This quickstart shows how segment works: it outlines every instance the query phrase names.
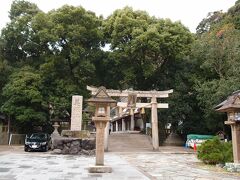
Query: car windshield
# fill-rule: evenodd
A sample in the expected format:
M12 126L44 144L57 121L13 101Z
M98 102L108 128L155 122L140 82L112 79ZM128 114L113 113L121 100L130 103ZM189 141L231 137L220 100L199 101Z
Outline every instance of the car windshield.
M47 139L47 135L45 134L32 134L29 139L40 140L46 140Z

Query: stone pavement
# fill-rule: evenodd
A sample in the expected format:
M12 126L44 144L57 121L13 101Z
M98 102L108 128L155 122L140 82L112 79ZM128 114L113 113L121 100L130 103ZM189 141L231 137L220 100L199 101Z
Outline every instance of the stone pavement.
M48 153L34 152L28 153L20 153L0 154L0 180L15 180L13 179L22 180L71 180L75 179L88 180L102 179L111 180L125 179L140 180L144 180L149 179L140 172L133 166L132 166L126 161L122 159L118 156L113 154L106 154L105 161L105 165L110 165L113 169L113 173L100 174L88 173L87 168L95 163L95 157L86 157L74 155L53 155Z
M164 180L223 180L227 180L240 179L240 174L224 172L224 170L220 168L205 165L198 160L195 153L184 153L166 152L162 152L142 153L140 152L136 154L122 153L118 153L120 157L121 157L128 161L132 165L136 167L144 173L151 179Z
M240 179L239 174L233 173L228 173L214 167L210 168L207 166L203 166L201 162L198 161L195 154L188 152L184 152L185 148L171 147L160 148L160 152L111 152L105 153L105 164L109 165L113 168L113 172L108 174L92 174L88 173L87 168L92 165L94 165L95 157L87 157L72 155L54 155L49 152L29 152L27 153L23 151L23 147L16 147L9 150L0 146L0 180L48 180L72 180L76 179L89 180L101 179L112 180L139 180L143 179L178 180L201 180L205 179L216 180L225 180Z

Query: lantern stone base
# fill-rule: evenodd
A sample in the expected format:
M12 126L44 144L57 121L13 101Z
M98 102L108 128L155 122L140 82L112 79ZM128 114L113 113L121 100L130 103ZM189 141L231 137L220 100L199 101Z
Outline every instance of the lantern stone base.
M92 166L88 168L88 172L91 173L112 173L112 168L109 166L98 166L94 165L96 166Z
M58 129L60 125L56 122L53 124L54 129L53 133L50 135L53 137L60 137L60 135L58 131Z
M240 163L225 163L224 169L225 169L230 172L240 172Z

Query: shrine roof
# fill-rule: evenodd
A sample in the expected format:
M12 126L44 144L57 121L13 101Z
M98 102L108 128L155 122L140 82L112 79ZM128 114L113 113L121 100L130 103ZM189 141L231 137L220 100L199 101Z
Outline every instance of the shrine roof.
M225 112L233 110L233 111L236 110L240 110L240 91L235 91L237 92L233 92L232 95L228 96L228 98L219 104L215 107L216 111L223 112Z

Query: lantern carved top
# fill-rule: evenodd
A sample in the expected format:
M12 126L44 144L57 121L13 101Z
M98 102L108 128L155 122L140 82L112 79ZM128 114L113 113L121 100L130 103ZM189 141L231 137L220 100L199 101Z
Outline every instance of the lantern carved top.
M100 87L99 88L96 94L91 98L85 101L88 102L88 103L93 105L96 104L107 104L111 106L115 106L116 105L116 101L109 96L106 91L106 88L102 86Z
M93 121L108 121L110 120L109 113L110 115L110 110L109 112L108 107L112 107L116 105L116 101L109 96L106 91L106 88L104 87L100 87L95 95L91 98L87 100L88 104L95 106L95 116L93 117Z
M223 112L236 112L240 111L240 91L235 91L237 92L233 92L232 95L231 95L224 101L215 107L217 108L216 111Z

